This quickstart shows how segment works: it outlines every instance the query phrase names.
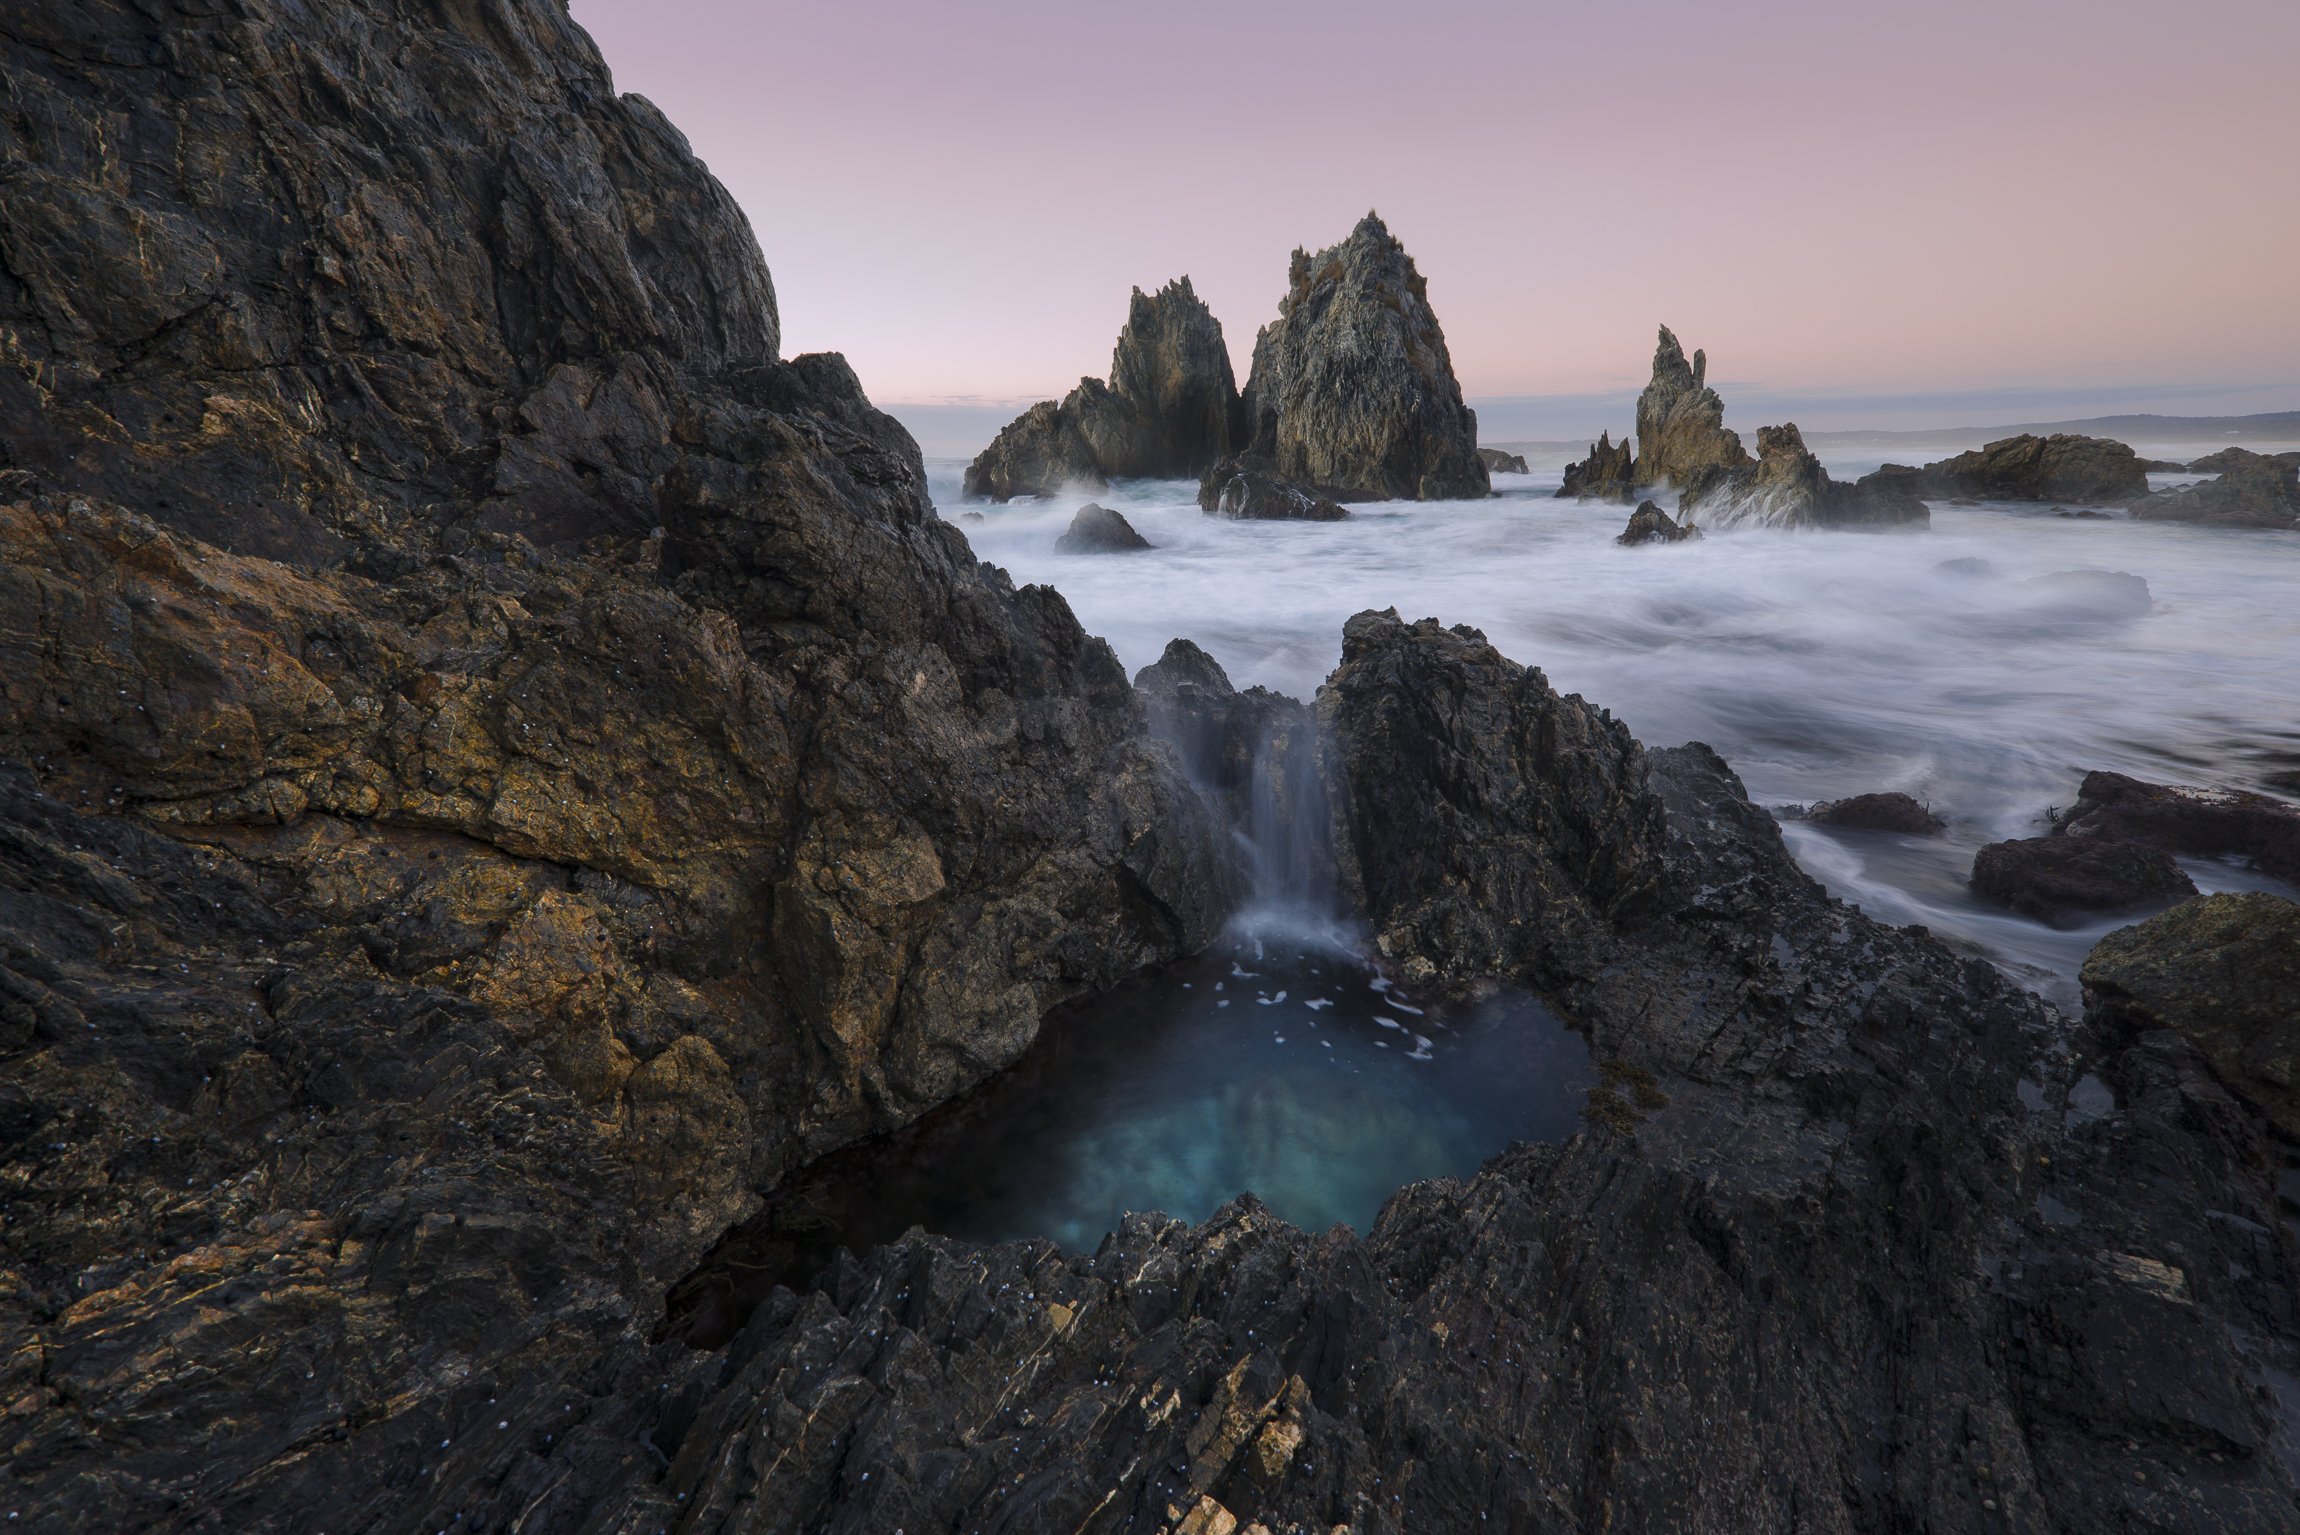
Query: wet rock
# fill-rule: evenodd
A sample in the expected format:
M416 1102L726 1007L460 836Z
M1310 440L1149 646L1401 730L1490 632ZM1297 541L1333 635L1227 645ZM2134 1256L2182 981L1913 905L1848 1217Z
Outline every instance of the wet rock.
M1348 510L1326 493L1290 482L1275 471L1274 461L1260 454L1242 454L1221 461L1202 479L1198 500L1205 513L1239 519L1331 521L1348 518Z
M1259 332L1244 403L1255 453L1267 455L1277 476L1340 497L1371 499L1441 499L1489 495L1491 478L1477 450L1475 414L1463 403L1442 332L1414 262L1377 216L1369 212L1344 242L1313 255L1296 249L1278 318Z
M1238 397L1221 327L1184 276L1151 295L1133 290L1128 318L1115 346L1109 382L1086 378L1061 402L1040 402L1007 426L965 472L965 496L1005 501L1017 495L1053 495L1070 488L1103 489L1111 478L1198 476L1232 449L1234 429L1240 421Z
M1531 472L1523 455L1509 453L1499 449L1481 447L1477 451L1489 474L1498 473L1526 474Z
M2283 461L2296 455L2271 458L2231 449L2216 457L2224 466L2216 478L2191 487L2156 492L2134 503L2131 513L2138 519L2190 522L2225 527L2281 529L2300 528L2300 464Z
M1881 792L1864 794L1813 804L1803 818L1811 823L1846 830L1873 831L1925 836L1938 835L1945 825L1927 806L1903 792Z
M1607 433L1601 433L1600 439L1591 445L1590 453L1583 461L1567 466L1558 496L1611 501L1628 501L1635 487L1636 478L1630 442L1626 439L1616 446Z
M2104 938L2087 958L2081 973L2088 1008L2114 1026L2136 1031L2173 1028L2197 1047L2230 1090L2262 1110L2285 1136L2300 1136L2300 953L2300 904L2258 892L2203 896Z
M1754 463L1731 467L1709 466L1690 471L1681 481L1681 511L1713 527L1743 525L1788 528L1878 528L1929 525L1929 512L1905 478L1878 473L1851 485L1834 481L1804 444L1798 428L1792 423L1758 430L1759 457Z
M2094 771L2083 778L2077 803L2060 819L2060 830L2070 837L2123 842L2196 857L2242 857L2275 877L2300 884L2300 809L2277 799L2241 790L2154 785L2112 772Z
M1681 524L1673 520L1655 502L1647 501L1640 504L1628 521L1623 533L1615 541L1627 547L1651 543L1671 543L1700 538L1700 529L1689 522Z
M2065 617L2104 620L2125 620L2147 616L2153 609L2152 595L2145 579L2132 573L2095 570L2070 570L2030 578L2017 583L2018 594L2034 609Z
M1057 552L1077 554L1124 553L1150 549L1156 547L1140 535L1120 513L1092 502L1080 509L1067 529L1056 541Z
M1653 362L1651 380L1639 399L1636 418L1637 455L1633 477L1638 488L1666 483L1681 487L1697 476L1739 469L1752 463L1737 434L1723 426L1723 402L1705 382L1706 357L1698 350L1689 364L1674 333L1662 325Z
M1930 499L2115 504L2133 501L2148 494L2145 471L2131 448L2113 440L2068 434L2041 437L2025 434L1986 444L1985 448L1935 463L1913 472L1919 491Z
M2056 835L1994 843L1978 851L1970 877L1977 892L2017 912L2053 926L2077 926L2102 916L2164 906L2197 894L2194 884L2168 853L2127 843Z

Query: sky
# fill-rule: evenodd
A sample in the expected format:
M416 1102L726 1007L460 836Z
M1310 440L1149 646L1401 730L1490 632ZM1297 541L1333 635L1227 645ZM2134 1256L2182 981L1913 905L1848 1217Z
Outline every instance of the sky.
M1709 353L1712 384L1834 402L1831 426L1943 426L1983 406L2003 420L2152 409L2188 413L2300 410L2300 3L2289 0L1622 0L1601 4L1243 0L763 3L759 0L571 0L624 89L660 105L749 214L777 283L786 352L843 351L876 401L990 409L1056 395L1107 367L1129 292L1187 272L1223 324L1242 385L1256 327L1274 317L1293 247L1331 245L1374 207L1418 260L1466 394L1476 399L1613 401L1645 379L1658 322Z

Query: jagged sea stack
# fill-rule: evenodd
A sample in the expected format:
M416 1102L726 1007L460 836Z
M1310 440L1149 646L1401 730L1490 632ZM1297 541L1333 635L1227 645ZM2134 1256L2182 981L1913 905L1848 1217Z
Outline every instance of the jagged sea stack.
M1674 333L1665 325L1660 328L1650 381L1637 405L1635 484L1640 487L1669 483L1681 485L1698 472L1736 469L1752 462L1736 433L1724 427L1722 401L1705 382L1706 354L1697 350L1689 364Z
M1437 499L1486 496L1491 490L1488 472L1477 451L1475 414L1463 403L1443 335L1414 262L1377 215L1369 212L1344 242L1315 255L1297 249L1278 319L1259 332L1245 401L1256 450L1270 455L1280 476L1339 497L1365 499Z
M1109 383L1087 377L1061 402L1043 401L1007 426L965 473L965 496L1005 501L1016 495L1056 493L1070 484L1098 490L1111 478L1178 478L1199 476L1233 448L1233 430L1241 418L1234 376L1220 325L1184 276L1150 295L1134 289L1127 321L1116 342Z

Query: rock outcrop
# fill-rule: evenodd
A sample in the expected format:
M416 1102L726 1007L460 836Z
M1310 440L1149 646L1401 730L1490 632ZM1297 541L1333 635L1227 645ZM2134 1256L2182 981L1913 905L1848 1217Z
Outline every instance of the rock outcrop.
M2172 1028L2196 1046L2228 1089L2258 1107L2287 1137L2300 1137L2300 954L2300 905L2268 893L2206 895L2106 937L2087 958L2080 974L2089 1007L2111 1024L2135 1032Z
M1795 424L1760 428L1758 461L1734 467L1708 466L1690 471L1679 480L1681 513L1712 527L1841 528L1876 529L1929 525L1930 511L1904 478L1879 473L1850 484L1835 482L1806 446Z
M1689 363L1669 327L1661 326L1650 381L1637 403L1634 481L1638 489L1663 484L1682 486L1694 478L1741 468L1752 463L1737 434L1723 426L1724 410L1721 399L1706 383L1706 356L1698 349Z
M1477 451L1489 474L1502 473L1526 474L1531 472L1523 455L1510 453L1499 449L1481 447Z
M1870 831L1923 836L1938 835L1945 825L1925 804L1905 793L1890 791L1861 794L1811 805L1802 818L1810 823L1842 830Z
M1274 460L1256 452L1229 457L1209 471L1200 484L1198 500L1205 513L1239 519L1331 521L1348 518L1348 510L1329 494L1290 481L1277 473Z
M1590 453L1584 460L1566 467L1558 497L1626 502L1636 487L1634 460L1629 440L1614 445L1608 433L1601 433L1600 439L1591 445Z
M1984 896L2032 919L2057 927L2079 926L2105 916L2163 907L2198 893L2194 884L2168 853L2126 843L2054 835L1992 843L1977 852L1970 875L1973 888Z
M2257 458L2264 458L2284 466L2300 469L2300 451L2289 451L2271 454L2264 454L2233 446L2189 462L2184 467L2186 472L2204 474L2219 474L2246 464Z
M1464 403L1424 281L1410 257L1377 216L1369 212L1346 240L1315 255L1296 249L1278 318L1258 333L1244 407L1255 452L1270 457L1277 476L1339 499L1446 499L1489 495L1491 479L1477 449L1475 415Z
M1057 552L1077 554L1117 553L1137 552L1155 547L1135 530L1122 514L1094 503L1090 503L1080 509L1065 532L1056 541Z
M2300 807L2248 791L2149 784L2114 772L2094 771L2081 781L2077 803L2059 819L2059 831L2072 838L2130 843L2188 857L2243 857L2274 877L2300 884Z
M2138 519L2189 522L2221 527L2280 529L2300 528L2300 464L2285 460L2300 459L2300 455L2262 456L2231 448L2216 458L2222 469L2216 478L2190 487L2156 492L2132 503L2132 515Z
M2025 434L1986 444L1984 448L1914 470L1888 464L1883 473L1913 477L1918 493L1930 499L2121 504L2149 494L2145 471L2131 447L2113 440L2059 433L2043 438Z
M1634 511L1616 542L1627 547L1655 543L1673 543L1700 538L1700 530L1689 521L1682 524L1674 520L1655 502L1645 501Z
M1040 402L1007 426L966 471L964 495L1003 501L1018 495L1054 495L1068 488L1103 489L1111 478L1187 478L1199 476L1234 448L1243 417L1222 329L1184 276L1149 296L1135 288L1126 323L1115 346L1109 382L1086 378L1062 402Z

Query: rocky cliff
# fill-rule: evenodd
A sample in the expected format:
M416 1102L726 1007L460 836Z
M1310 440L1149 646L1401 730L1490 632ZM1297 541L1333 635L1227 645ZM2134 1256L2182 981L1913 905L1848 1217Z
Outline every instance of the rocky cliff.
M1242 433L1239 398L1221 327L1184 276L1150 296L1134 289L1127 321L1116 343L1109 383L1087 378L1060 403L1042 402L1007 427L965 472L966 496L1002 500L1025 494L1054 494L1071 485L1100 489L1110 477L1186 478L1201 475L1228 452Z
M1424 280L1405 250L1376 215L1369 213L1342 243L1314 254L1296 249L1278 318L1259 332L1244 407L1256 451L1272 458L1279 476L1338 499L1440 499L1489 494L1490 477L1477 449L1474 413L1464 403Z

